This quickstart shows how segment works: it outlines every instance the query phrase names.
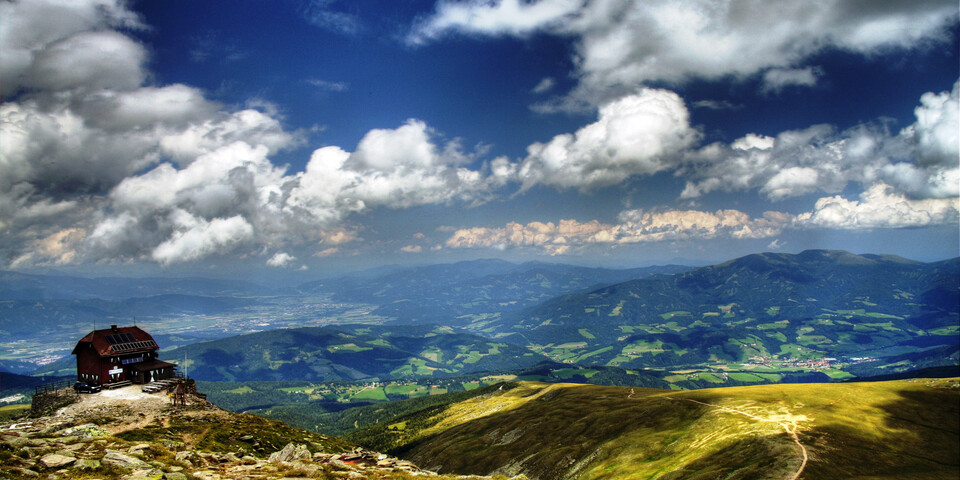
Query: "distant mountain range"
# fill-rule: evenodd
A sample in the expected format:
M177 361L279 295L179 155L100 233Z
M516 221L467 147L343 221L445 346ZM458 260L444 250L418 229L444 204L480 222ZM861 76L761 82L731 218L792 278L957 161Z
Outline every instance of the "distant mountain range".
M753 383L784 380L786 373L815 369L821 377L837 379L956 364L960 330L960 259L923 263L892 256L858 255L840 251L813 250L795 254L757 254L702 268L667 266L618 270L540 263L514 264L493 259L409 268L385 268L274 292L248 282L198 279L87 279L0 273L0 331L8 341L20 340L16 353L2 357L3 367L25 372L31 349L47 348L56 341L64 354L91 326L140 320L153 325L176 326L174 345L221 337L225 343L185 351L197 367L190 372L205 379L272 380L312 378L348 380L409 374L457 374L481 369L506 370L527 367L547 358L568 364L661 369L670 384L683 385L723 382ZM285 326L387 323L390 327L344 327L334 332L311 333L314 346L298 355L304 340L269 331ZM242 341L225 337L260 331ZM262 349L253 338L271 338ZM162 328L153 334L165 339Z
M675 275L633 280L588 292L562 296L510 314L488 325L498 339L529 345L555 359L633 367L743 362L753 357L792 356L799 359L896 355L939 346L957 347L960 262L956 259L933 263L914 262L897 257L853 254L839 251L806 251L797 255L761 253Z
M457 326L470 325L539 303L553 297L661 274L668 275L688 271L690 267L672 265L618 270L536 262L519 264L487 259L390 271L381 275L348 276L332 280L306 283L298 288L305 293L333 293L336 300L377 305L376 314L392 318L397 323L430 323Z
M212 381L303 380L320 382L365 380L462 374L482 371L527 368L547 359L522 347L456 331L449 327L421 326L338 326L274 330L199 343L165 352L160 358L179 362L193 379Z

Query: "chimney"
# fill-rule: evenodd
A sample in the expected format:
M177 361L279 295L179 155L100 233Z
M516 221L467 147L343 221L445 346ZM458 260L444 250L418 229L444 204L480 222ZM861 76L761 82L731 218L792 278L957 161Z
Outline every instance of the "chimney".
M111 325L111 329L113 332L117 332L118 330L118 326L116 325Z

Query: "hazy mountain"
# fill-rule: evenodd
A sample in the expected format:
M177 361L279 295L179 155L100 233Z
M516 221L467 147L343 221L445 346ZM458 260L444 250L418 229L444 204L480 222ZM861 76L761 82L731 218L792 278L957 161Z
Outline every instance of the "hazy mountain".
M193 379L215 381L290 380L324 381L359 380L458 374L492 370L509 370L532 366L547 359L520 347L495 341L474 335L456 332L448 327L422 326L339 326L283 329L231 337L182 347L161 354L161 358L178 361Z
M675 275L633 280L588 292L562 296L511 314L489 325L506 340L532 345L556 359L630 366L675 365L703 362L734 362L752 357L794 354L799 358L846 355L868 356L893 355L943 345L957 345L959 269L957 259L933 263L921 263L890 256L858 255L837 251L807 251L800 254L757 254Z
M481 330L486 319L506 312L520 309L560 295L660 274L672 274L689 270L687 266L671 265L619 270L537 262L518 264L488 259L448 264L417 267L389 271L382 275L349 276L337 279L301 285L300 290L306 292L332 292L337 300L379 305L374 314L395 318L398 323L437 323L455 326L473 325L476 330Z
M270 289L253 283L240 280L230 280L195 277L148 278L110 277L91 278L62 275L44 275L30 274L8 271L0 271L0 300L66 300L89 299L122 299L173 294L208 296L239 296L268 294Z

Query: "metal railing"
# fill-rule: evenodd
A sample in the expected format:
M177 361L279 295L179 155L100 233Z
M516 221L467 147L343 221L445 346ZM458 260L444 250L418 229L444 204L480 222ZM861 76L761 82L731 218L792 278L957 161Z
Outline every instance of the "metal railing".
M54 391L72 387L76 380L71 380L62 380L58 381L35 386L35 394Z

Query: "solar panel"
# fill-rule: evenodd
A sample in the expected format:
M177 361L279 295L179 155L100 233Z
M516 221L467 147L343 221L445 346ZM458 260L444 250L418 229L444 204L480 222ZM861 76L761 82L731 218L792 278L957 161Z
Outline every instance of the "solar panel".
M154 341L133 341L131 342L127 342L115 344L110 346L111 350L116 353L118 353L126 351L143 349L150 348L156 348L157 346Z

